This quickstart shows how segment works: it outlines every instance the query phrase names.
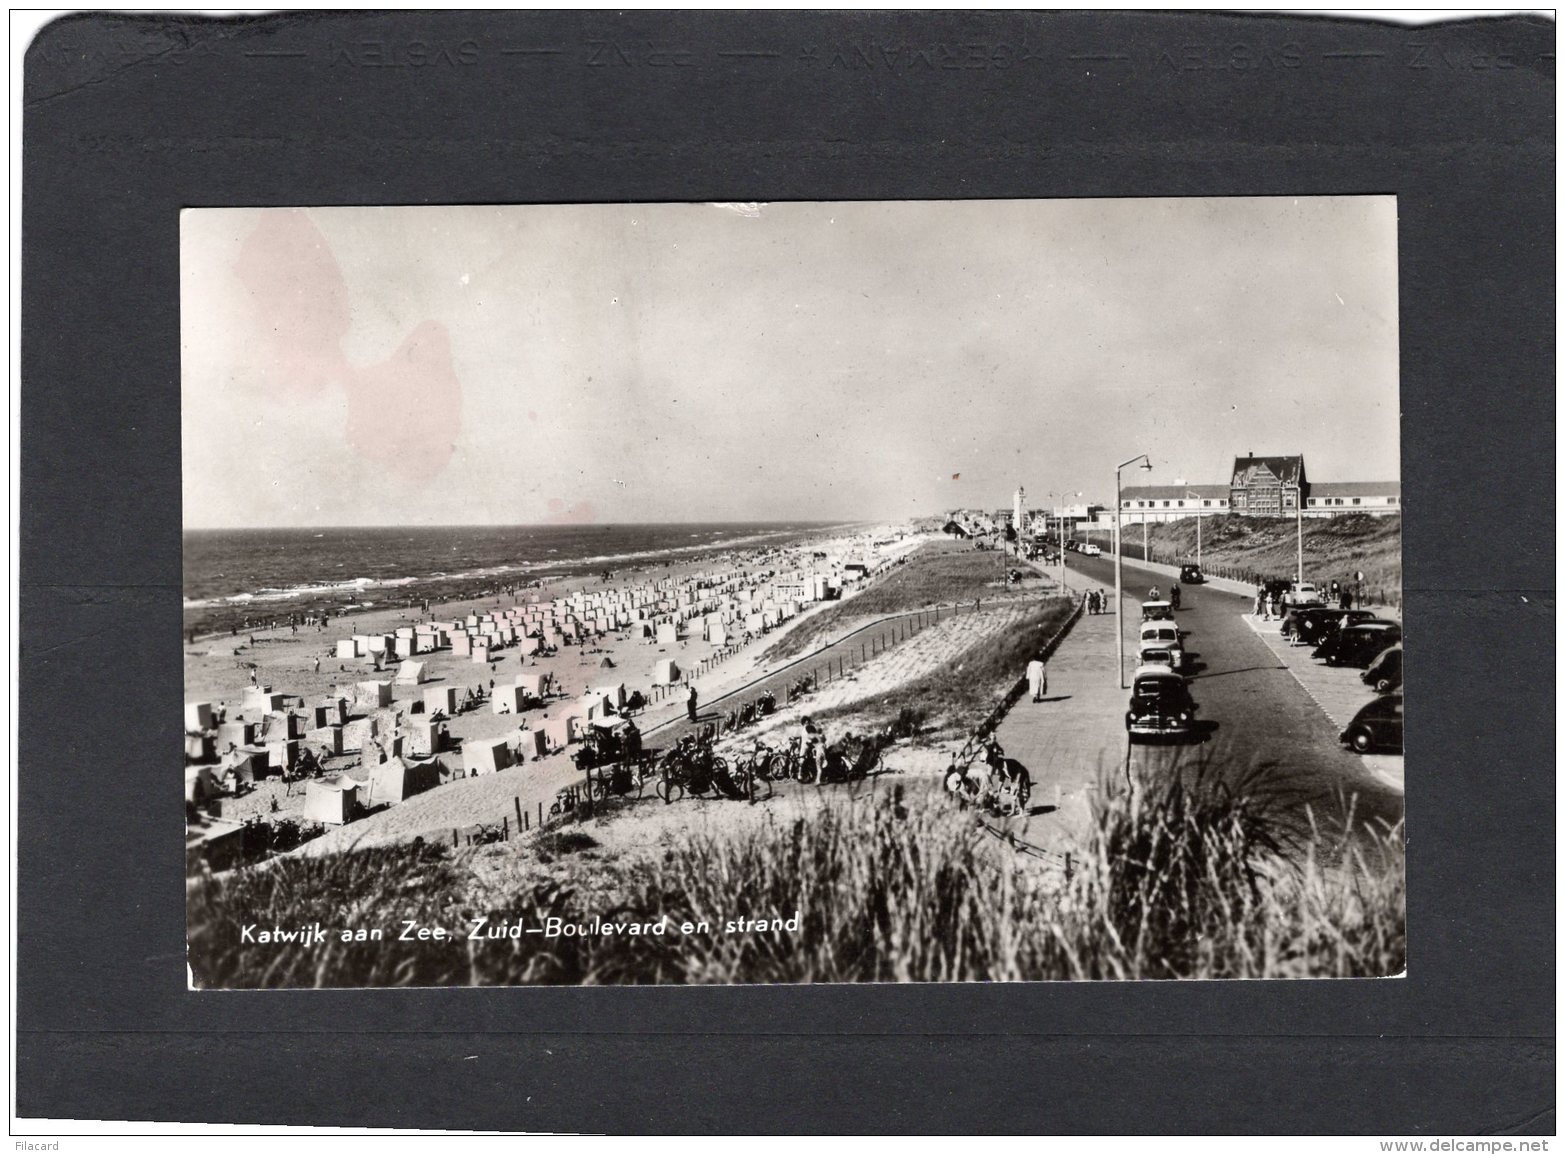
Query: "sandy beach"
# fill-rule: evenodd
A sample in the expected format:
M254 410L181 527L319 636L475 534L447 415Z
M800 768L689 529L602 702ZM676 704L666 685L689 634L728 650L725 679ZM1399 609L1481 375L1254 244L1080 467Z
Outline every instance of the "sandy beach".
M235 716L254 670L256 684L309 704L368 680L391 680L392 707L410 710L429 687L456 686L459 699L469 690L511 684L519 673L547 673L553 679L553 694L520 715L495 714L487 704L452 717L447 725L452 744L516 736L520 725L538 729L550 720L581 713L580 698L592 687L620 683L653 699L634 718L644 733L684 713L685 680L659 701L653 691L653 666L662 659L675 659L705 703L766 672L759 655L817 611L838 601L802 605L798 615L742 645L718 645L704 640L697 621L676 642L660 644L633 629L619 630L528 658L515 646L495 652L486 663L444 649L418 656L425 664L423 685L396 685L394 660L378 675L371 659L339 659L335 643L349 634L388 634L421 621L442 621L556 598L729 571L760 575L808 562L815 552L843 556L866 545L868 535L828 536L787 550L743 551L684 562L617 572L607 584L601 576L574 576L512 598L492 597L432 605L427 614L401 608L333 620L324 631L311 624L203 640L186 647L186 703L209 702ZM570 748L493 773L456 779L335 828L301 847L301 852L318 853L422 836L446 837L479 823L516 823L519 810L534 824L560 790L581 780ZM289 785L274 777L258 781L250 792L220 800L224 820L303 818L304 783ZM321 759L326 774L359 769L362 754L354 750ZM910 535L878 552L883 565L908 554L920 541ZM447 764L462 766L461 752L443 754Z

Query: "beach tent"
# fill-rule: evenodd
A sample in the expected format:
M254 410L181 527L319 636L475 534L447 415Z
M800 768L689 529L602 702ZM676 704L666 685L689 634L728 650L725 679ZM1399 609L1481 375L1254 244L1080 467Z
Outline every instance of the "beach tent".
M481 664L486 663L490 660L491 654L491 648L488 644L476 643L471 647L471 660L476 664Z
M243 711L265 714L284 709L285 695L270 693L270 687L250 686L245 688L241 707Z
M680 670L677 663L672 659L665 659L657 662L654 667L653 682L657 685L671 685L680 680Z
M187 802L199 807L218 794L219 790L218 784L210 766L197 766L188 768L185 773L185 790Z
M656 642L660 645L675 644L678 640L678 629L674 623L669 622L658 625L656 632Z
M425 663L408 659L401 662L397 674L396 681L400 684L421 684L425 678Z
M452 686L427 687L424 693L424 698L426 710L429 714L443 714L448 717L455 715L457 704L457 688Z
M464 762L469 775L474 775L497 772L507 768L512 764L511 753L505 738L480 739L472 738L464 742L463 750Z
M296 738L301 735L300 718L290 712L280 711L266 714L260 724L260 740L263 744Z
M413 652L418 654L433 652L441 646L441 636L433 633L419 633L414 640Z
M344 750L360 750L366 742L373 740L379 729L377 721L372 717L361 717L350 720L343 728L342 744Z
M615 709L621 709L625 704L627 696L625 684L621 682L613 682L596 685L592 688L592 692L606 697Z
M283 740L266 743L268 766L273 769L284 770L291 769L298 760L299 752L299 742L295 740Z
M215 757L215 743L212 735L199 733L186 733L185 738L185 756L188 761L197 762L211 762Z
M519 742L516 754L518 764L525 760L535 760L544 756L547 751L547 742L545 733L541 730L522 728L518 735Z
M552 685L551 675L547 673L525 673L516 676L515 685L525 691L529 698L541 701L550 690Z
M565 717L545 720L542 729L550 750L563 750L579 738L579 719L573 715Z
M347 776L338 775L327 778L313 779L306 783L304 818L309 821L338 825L351 821L358 803L359 784Z
M366 681L355 684L355 709L370 711L391 705L392 699L392 683L388 681Z
M404 746L404 735L387 732L365 740L360 751L360 766L370 769L391 758L401 756Z
M265 777L264 757L253 751L235 751L224 758L217 772L218 778L227 780L230 789L251 785L259 777Z
M611 658L607 656L604 656L599 663L599 668L605 668L610 669L615 668L615 664Z
M335 725L317 727L307 732L306 739L311 745L319 746L325 754L336 755L344 752L344 727Z
M244 721L226 721L219 725L217 746L220 751L227 751L230 746L240 747L253 745L255 741L256 723Z
M213 728L213 710L210 702L194 702L185 704L185 729L187 733L205 731Z
M727 643L727 629L721 622L709 622L706 627L706 638L709 643L720 646Z
M472 651L472 639L466 632L458 632L451 635L452 651L455 656L465 657L470 655Z
M439 784L439 766L431 761L411 763L398 756L375 767L368 782L368 806L396 804Z
M610 701L607 695L596 691L590 691L581 698L579 703L588 721L605 717L612 713Z
M400 627L395 630L395 636L400 639L411 639L415 637L416 632L415 627Z
M445 748L448 731L445 722L425 719L412 722L406 732L405 754L421 756L429 756L439 753Z
M496 685L491 698L491 710L496 715L521 713L526 707L528 696L524 689L517 685Z

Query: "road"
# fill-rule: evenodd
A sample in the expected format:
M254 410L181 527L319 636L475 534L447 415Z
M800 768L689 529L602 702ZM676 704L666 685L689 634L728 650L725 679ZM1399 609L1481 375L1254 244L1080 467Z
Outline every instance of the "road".
M1183 605L1176 617L1193 670L1190 686L1205 733L1194 743L1129 745L1129 774L1140 780L1206 764L1208 774L1272 799L1293 828L1301 833L1312 818L1326 831L1336 830L1350 803L1356 820L1395 822L1403 816L1403 796L1336 741L1339 730L1242 616L1251 607L1246 598L1207 587L1182 587ZM1028 766L1035 780L1034 805L1047 807L1044 815L1025 820L1029 839L1062 848L1082 836L1096 776L1126 771L1127 744L1122 717L1129 694L1115 685L1113 617L1084 617L1050 666L1049 697L1042 704L1019 703L998 735L1007 751ZM1128 562L1124 564L1127 678L1134 665L1132 630L1149 587L1155 583L1166 593L1169 580ZM1072 574L1106 586L1112 597L1114 559L1069 556Z

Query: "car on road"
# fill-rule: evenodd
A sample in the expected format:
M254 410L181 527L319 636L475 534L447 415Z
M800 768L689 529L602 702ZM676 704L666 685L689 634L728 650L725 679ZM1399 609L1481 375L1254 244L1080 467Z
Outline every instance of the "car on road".
M1179 629L1170 621L1159 620L1145 622L1140 626L1139 643L1143 650L1150 646L1161 648L1170 652L1172 666L1176 671L1182 670L1184 662L1184 653Z
M1194 585L1205 583L1205 578L1199 566L1187 563L1181 566L1179 577L1179 583Z
M1401 690L1403 679L1402 647L1399 643L1385 649L1370 663L1361 676L1361 680L1378 694L1383 694Z
M1403 695L1398 692L1378 697L1361 708L1339 737L1341 742L1362 754L1378 750L1401 753L1403 749Z
M1393 621L1372 619L1367 621L1338 630L1320 643L1312 653L1312 657L1322 660L1329 666L1344 665L1364 669L1386 648L1402 640L1401 625Z
M1171 602L1164 600L1150 600L1142 603L1142 621L1148 621L1173 620L1174 610Z
M1179 668L1174 651L1168 647L1154 643L1144 643L1139 647L1138 658L1138 663L1140 667L1148 668L1153 667L1164 667L1174 672L1179 672Z
M1079 552L1086 556L1091 556L1096 557L1102 554L1101 547L1091 543L1087 543L1079 547Z
M1315 584L1307 582L1293 582L1281 598L1282 603L1290 608L1320 605L1325 605L1324 595Z
M1350 625L1377 619L1376 612L1367 610L1343 610L1324 605L1290 609L1284 619L1281 629L1282 636L1298 644L1317 645L1345 624Z
M1132 742L1138 737L1182 737L1193 733L1198 705L1192 700L1186 679L1165 666L1138 666L1133 677L1131 697L1125 718L1127 732Z

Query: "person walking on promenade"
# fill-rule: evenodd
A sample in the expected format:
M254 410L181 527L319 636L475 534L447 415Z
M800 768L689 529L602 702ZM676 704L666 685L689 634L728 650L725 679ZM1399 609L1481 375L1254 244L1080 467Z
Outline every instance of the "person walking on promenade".
M695 686L691 683L687 697L687 714L689 722L695 722L697 718L698 694Z
M1040 659L1033 659L1027 665L1027 678L1031 695L1031 700L1035 703L1040 702L1047 691L1047 677L1045 663Z

